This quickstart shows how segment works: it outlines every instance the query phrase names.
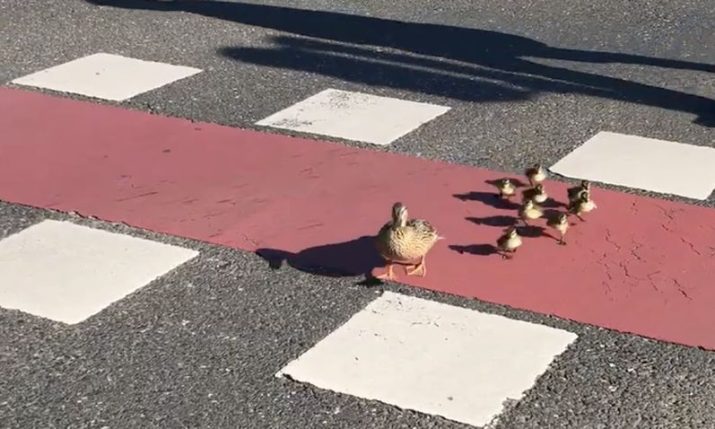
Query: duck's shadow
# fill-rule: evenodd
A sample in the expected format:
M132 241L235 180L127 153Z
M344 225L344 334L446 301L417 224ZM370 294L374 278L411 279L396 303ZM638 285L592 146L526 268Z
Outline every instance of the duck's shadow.
M280 269L284 262L294 268L303 272L326 277L340 278L365 276L365 280L360 284L371 284L376 280L372 275L372 271L376 268L384 267L385 263L376 250L374 236L364 236L345 242L333 243L306 248L296 253L278 249L262 248L255 250L257 254L267 261L272 269Z

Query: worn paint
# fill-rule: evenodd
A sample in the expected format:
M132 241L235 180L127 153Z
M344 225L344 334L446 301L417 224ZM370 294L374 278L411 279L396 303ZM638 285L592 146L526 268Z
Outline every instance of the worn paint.
M327 89L257 122L257 125L279 128L382 145L387 145L425 123L449 111L449 107L354 92L331 89Z

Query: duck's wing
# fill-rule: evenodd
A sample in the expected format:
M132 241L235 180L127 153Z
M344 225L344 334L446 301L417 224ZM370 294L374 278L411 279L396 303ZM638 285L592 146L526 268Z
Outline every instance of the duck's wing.
M412 219L407 222L407 226L412 228L421 233L430 234L436 234L436 229L429 221L422 219Z

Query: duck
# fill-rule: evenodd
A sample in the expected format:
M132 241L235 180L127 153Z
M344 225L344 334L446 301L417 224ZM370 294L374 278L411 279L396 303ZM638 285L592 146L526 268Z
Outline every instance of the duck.
M581 215L592 211L597 208L596 204L590 197L590 191L583 191L578 198L570 202L568 209L569 213L576 215L581 221L585 221Z
M429 221L422 219L410 219L405 205L400 202L395 202L392 207L391 218L379 231L376 237L376 246L380 255L387 263L386 273L376 276L379 279L395 280L393 266L397 264L412 266L411 270L405 269L406 275L418 275L423 277L427 274L426 258L427 254L439 240L444 239Z
M545 170L540 163L535 165L525 170L525 174L528 179L531 186L534 187L537 183L541 183L547 178L547 174Z
M580 198L581 194L585 191L590 191L590 181L586 180L582 180L578 186L571 187L567 189L567 193L569 202L575 201Z
M528 226L528 220L534 220L542 217L544 213L543 209L539 206L535 204L533 200L527 199L519 209L519 215L522 220L524 224Z
M501 253L503 259L509 259L514 256L509 254L514 254L517 250L523 243L521 237L518 233L516 226L510 226L509 228L505 229L503 234L497 239L497 248Z
M536 203L543 203L547 201L548 195L545 190L543 184L539 183L532 188L525 189L522 193L522 201L532 200Z
M499 196L502 198L508 198L512 196L516 193L516 188L512 182L509 178L504 178L497 181L495 185L499 191Z
M569 228L569 223L567 214L563 212L559 212L554 215L549 217L547 220L547 226L554 229L560 233L560 239L558 243L561 245L566 245L564 237Z

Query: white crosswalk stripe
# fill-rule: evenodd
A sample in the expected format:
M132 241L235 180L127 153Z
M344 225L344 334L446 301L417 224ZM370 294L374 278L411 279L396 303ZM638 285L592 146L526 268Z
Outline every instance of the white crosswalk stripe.
M124 101L140 94L188 77L200 73L200 69L131 58L118 55L103 53L97 53L33 73L13 80L14 84L47 89L62 92L73 93L95 98L116 101Z
M10 309L18 309L31 314L70 324L81 322L116 301L144 286L155 279L198 255L197 251L169 245L135 237L82 226L67 222L46 220L0 241L0 306Z

